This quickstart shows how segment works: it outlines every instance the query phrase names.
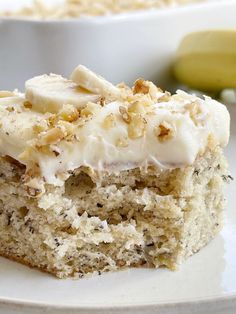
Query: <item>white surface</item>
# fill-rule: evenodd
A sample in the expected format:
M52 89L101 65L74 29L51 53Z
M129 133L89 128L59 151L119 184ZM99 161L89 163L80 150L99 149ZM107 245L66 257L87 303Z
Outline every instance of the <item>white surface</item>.
M85 314L96 313L138 313L147 314L152 313L173 314L179 313L184 314L191 313L234 314L236 307L236 255L235 251L236 241L236 217L235 206L236 198L235 193L236 183L234 180L227 189L228 206L225 211L225 226L222 232L206 247L185 262L177 273L164 269L151 270L145 269L130 270L77 281L73 280L60 280L43 273L4 259L0 257L0 314L23 313L81 313ZM236 106L231 108L232 126L232 131L230 144L227 149L232 175L236 178L236 166L235 162L236 150Z
M182 37L187 33L198 30L217 28L236 28L236 20L235 16L236 6L236 0L228 0L222 1L218 0L200 4L184 6L179 8L166 9L143 12L132 14L92 18L84 18L79 20L61 21L32 21L0 19L0 89L12 89L17 87L23 89L24 81L33 76L51 72L63 74L67 76L78 63L83 64L115 83L123 81L130 83L140 76L157 82L164 87L169 81L168 71L177 47ZM1 0L0 9L6 6L7 1ZM26 2L21 0L16 3Z

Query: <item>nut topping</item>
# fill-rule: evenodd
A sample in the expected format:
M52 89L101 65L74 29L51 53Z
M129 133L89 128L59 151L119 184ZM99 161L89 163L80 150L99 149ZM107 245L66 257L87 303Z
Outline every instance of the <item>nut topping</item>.
M137 81L136 79L133 89L133 93L136 94L140 93L143 94L148 94L149 92L149 87L146 83L146 81L142 79L138 79Z
M108 130L116 126L116 118L114 114L112 113L110 113L110 114L106 116L103 122L102 126L106 129Z
M72 105L64 105L62 109L59 113L59 117L68 122L72 122L76 121L79 117L79 113L77 109L78 108L76 108Z
M163 142L169 140L174 137L174 131L172 125L166 121L163 121L161 124L154 129L154 132L160 142Z
M123 122L130 123L131 119L131 118L126 107L122 106L120 106L119 109L120 115L121 113L122 119L125 121Z
M134 139L140 138L143 137L146 129L146 126L147 122L144 117L143 117L139 114L135 114L137 115L133 115L130 123L128 126L128 134L129 138Z
M65 133L63 132L61 128L57 127L54 128L49 130L43 134L42 134L38 144L41 145L55 144L56 143L63 139L65 137Z

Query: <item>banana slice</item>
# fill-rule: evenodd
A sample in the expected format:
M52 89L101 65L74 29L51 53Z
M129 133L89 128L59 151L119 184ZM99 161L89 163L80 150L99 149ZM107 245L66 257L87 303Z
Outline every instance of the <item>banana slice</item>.
M96 74L84 66L80 65L72 72L70 79L74 82L80 86L96 94L106 97L119 98L120 94L120 89L109 82L102 77Z
M194 33L190 34L183 39L178 49L176 58L173 69L176 79L192 88L200 89L206 91L219 91L225 88L236 88L236 31L232 30L217 30L215 31L209 31Z
M15 96L15 93L11 91L4 90L0 90L0 98L6 98L10 97Z
M3 110L5 106L11 106L19 104L23 104L25 101L25 99L24 94L21 93L16 90L14 91L0 91L0 107L3 107Z
M70 104L75 106L78 108L82 108L89 102L96 102L99 100L100 96L92 93L84 89L77 86L77 84L58 75L52 74L48 75L44 75L35 77L27 81L25 85L26 90L25 92L26 98L32 105L34 110L43 113L48 112L55 113L59 111L64 104Z

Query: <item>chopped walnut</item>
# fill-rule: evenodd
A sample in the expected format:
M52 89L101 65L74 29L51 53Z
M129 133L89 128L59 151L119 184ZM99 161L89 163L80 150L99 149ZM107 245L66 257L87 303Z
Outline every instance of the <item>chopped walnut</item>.
M146 112L150 110L154 103L154 102L151 98L149 94L137 94L132 96L132 100L131 98L129 101L130 104L134 104L136 102L140 103L143 108Z
M147 95L147 93L149 97L152 101L157 102L162 96L163 98L163 91L154 84L152 82L143 80L144 79L138 79L135 83L133 90L134 95L137 94L142 94Z
M48 122L48 126L53 127L55 126L58 120L57 115L55 114L50 114L50 115L47 120Z
M83 109L82 108L81 112L80 112L82 117L88 117L92 115L93 114L87 107Z
M74 137L76 130L76 126L73 124L69 122L60 120L58 123L58 125L62 130L64 134L66 140L72 140Z
M138 79L137 81L136 79L133 89L133 93L135 94L139 93L144 94L148 94L149 92L149 87L146 81L142 79Z
M72 122L76 121L79 117L79 113L77 109L78 108L76 108L72 105L64 105L62 109L61 109L59 113L59 117L68 122Z
M23 106L27 109L32 109L32 105L29 101L25 101L23 104Z
M169 123L166 121L164 121L154 129L154 132L160 142L163 142L172 139L174 137L174 133L173 126Z
M107 130L116 126L116 118L114 114L112 113L110 113L110 114L106 116L103 122L102 126L106 129L107 129Z
M103 106L101 107L105 106L106 102L106 101L105 97L101 97L99 101L100 106Z
M200 121L199 122L199 117L202 113L201 107L199 102L195 101L192 102L185 105L185 109L189 112L190 119L191 118L195 125L198 125Z
M99 109L100 111L100 105L95 103L89 102L86 107L82 109L80 113L81 117L89 117L96 113Z
M66 135L61 128L57 127L56 127L49 130L43 134L42 135L40 139L38 144L41 145L55 144L56 143L63 139L65 136Z
M126 123L130 123L131 119L131 118L126 107L122 106L120 106L119 109L120 115L121 113L122 118Z
M138 101L137 101L132 104L131 105L128 109L128 113L135 113L144 114L146 113L145 106L143 105L144 104Z
M36 135L41 133L42 132L43 132L47 130L47 126L42 123L38 123L34 125L32 129L33 129L33 131Z
M146 129L146 126L147 122L144 117L143 117L139 114L135 114L134 116L133 114L131 121L128 126L128 134L129 138L133 139L137 139L138 138L143 137Z

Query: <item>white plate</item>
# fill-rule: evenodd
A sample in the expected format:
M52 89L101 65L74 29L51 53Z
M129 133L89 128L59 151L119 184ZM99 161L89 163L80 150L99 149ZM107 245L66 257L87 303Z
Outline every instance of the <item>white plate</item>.
M157 10L101 17L90 17L65 21L44 21L0 19L0 89L11 89L18 88L23 91L25 81L33 76L51 72L68 76L75 67L80 63L85 65L114 83L125 82L131 85L139 76L157 82L159 86L164 88L170 84L170 67L178 45L183 36L190 32L206 29L219 28L236 28L236 0L216 0L209 2L183 6L178 8L166 8ZM4 7L29 2L31 0L0 0L0 9Z
M77 280L60 280L51 276L4 259L0 258L0 314L25 313L80 313L87 314L130 313L150 314L154 312L163 314L190 313L234 314L236 307L236 215L235 207L236 199L236 184L234 180L227 189L228 206L225 211L225 226L220 235L215 238L211 243L184 263L178 271L174 272L164 269L151 270L145 269L136 269L104 275L87 279ZM232 176L236 177L236 106L230 108L232 120L231 140L226 152L230 162Z

